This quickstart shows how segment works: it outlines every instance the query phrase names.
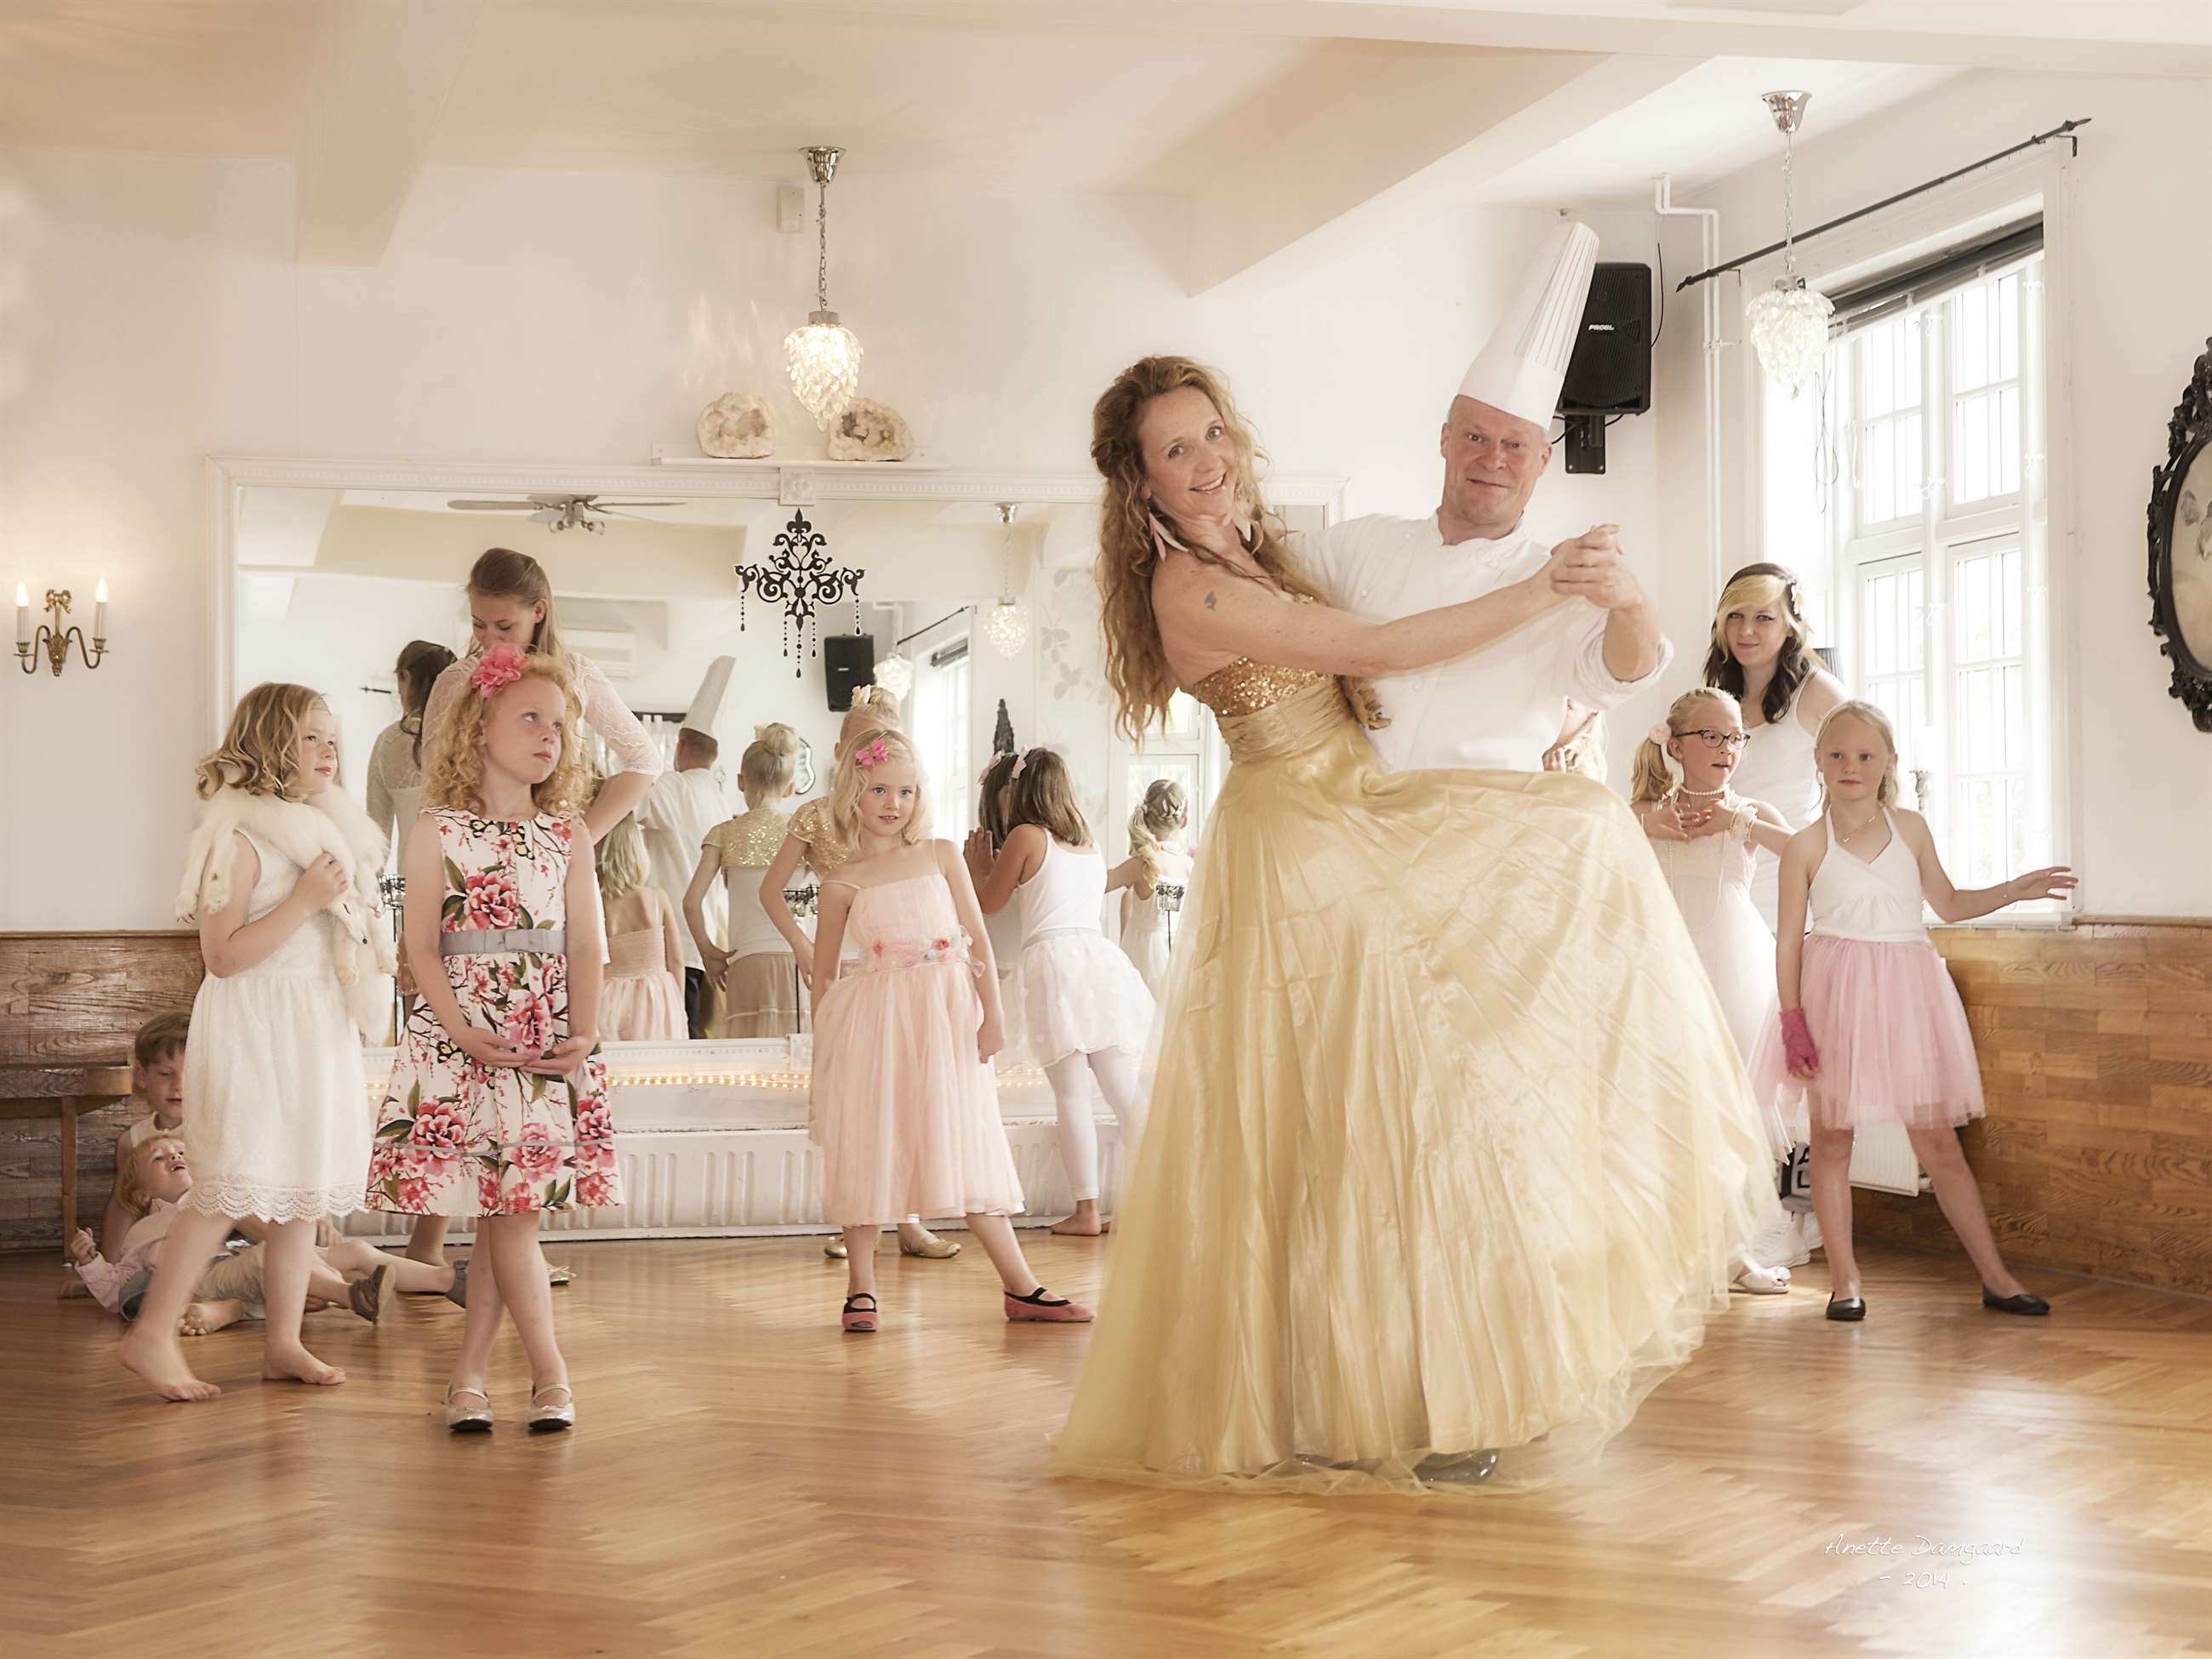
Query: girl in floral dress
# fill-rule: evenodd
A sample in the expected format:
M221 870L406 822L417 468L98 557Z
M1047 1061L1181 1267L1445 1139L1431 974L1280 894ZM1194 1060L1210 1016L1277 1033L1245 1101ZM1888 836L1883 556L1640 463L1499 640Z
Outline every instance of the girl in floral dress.
M619 1203L604 1062L597 1055L603 927L588 836L578 814L584 789L578 697L557 662L501 645L474 664L467 697L450 705L428 744L424 806L405 850L404 950L422 997L411 1012L381 1115L369 1171L368 1205L396 1213L479 1217L477 1237L489 1270L474 1274L466 1290L467 1324L444 1401L447 1426L458 1431L487 1431L493 1419L485 1374L502 1313L511 1314L533 1370L528 1424L532 1430L565 1430L574 1422L574 1402L556 1337L538 1223L543 1212Z

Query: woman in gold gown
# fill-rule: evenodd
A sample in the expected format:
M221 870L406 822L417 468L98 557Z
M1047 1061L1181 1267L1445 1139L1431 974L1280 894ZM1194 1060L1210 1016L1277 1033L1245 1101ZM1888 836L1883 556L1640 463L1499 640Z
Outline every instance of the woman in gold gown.
M1101 568L1110 676L1126 731L1148 726L1179 684L1214 710L1234 763L1202 842L1163 1009L1147 1136L1123 1202L1098 1325L1052 1467L1065 1474L1259 1491L1492 1490L1537 1484L1582 1465L1699 1342L1705 1317L1726 1304L1732 1252L1774 1212L1768 1152L1731 1038L1644 838L1617 797L1578 776L1506 771L1383 772L1352 710L1370 702L1356 678L1444 660L1499 637L1574 591L1585 550L1571 544L1537 578L1469 604L1373 625L1312 602L1257 497L1251 441L1215 377L1185 359L1148 358L1123 374L1095 411L1093 455L1106 479Z

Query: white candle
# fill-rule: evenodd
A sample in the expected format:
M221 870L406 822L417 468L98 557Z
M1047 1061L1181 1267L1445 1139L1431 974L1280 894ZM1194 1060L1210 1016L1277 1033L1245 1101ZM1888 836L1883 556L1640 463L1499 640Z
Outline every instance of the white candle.
M27 589L24 584L19 583L15 597L17 614L17 642L19 646L28 645L31 641L32 633Z
M107 585L103 578L97 585L95 595L95 612L94 635L94 641L104 640L106 635L106 614L108 600Z

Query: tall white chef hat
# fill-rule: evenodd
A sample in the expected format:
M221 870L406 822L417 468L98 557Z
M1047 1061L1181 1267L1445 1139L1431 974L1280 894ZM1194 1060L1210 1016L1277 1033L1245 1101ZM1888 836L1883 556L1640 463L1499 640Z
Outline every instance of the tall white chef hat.
M709 665L682 726L708 737L718 737L717 728L735 665L734 657L726 655L716 659Z
M1523 282L1459 386L1459 393L1540 426L1547 426L1554 413L1567 368L1579 335L1598 249L1598 237L1585 225L1572 222L1560 228L1525 274Z

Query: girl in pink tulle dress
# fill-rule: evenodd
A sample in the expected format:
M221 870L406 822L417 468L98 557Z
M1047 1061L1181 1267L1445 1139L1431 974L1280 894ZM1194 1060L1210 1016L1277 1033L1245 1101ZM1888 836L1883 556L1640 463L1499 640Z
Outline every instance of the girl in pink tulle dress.
M854 853L822 886L815 942L813 1110L823 1152L823 1208L844 1231L850 1282L841 1319L847 1332L874 1332L881 1323L872 1263L879 1229L910 1215L963 1214L1002 1279L1005 1316L1018 1322L1085 1322L1091 1310L1047 1292L1029 1269L1008 1218L1025 1206L1003 1127L990 1060L1004 1042L998 983L974 890L963 860L949 842L929 840L918 757L899 732L865 732L844 748L832 780L830 811Z
M1921 921L1923 900L1945 922L1968 921L2016 902L2059 896L2075 884L2064 867L2047 867L1989 889L1956 890L1943 871L1925 820L1894 805L1897 750L1887 717L1869 703L1840 704L1823 722L1814 744L1826 800L1823 817L1790 839L1781 857L1777 961L1780 1018L1761 1039L1751 1067L1754 1087L1809 1134L1811 1190L1832 1278L1827 1318L1856 1322L1866 1314L1852 1243L1849 1166L1855 1128L1875 1121L1903 1124L1947 1218L1982 1276L1984 1305L2008 1314L2045 1315L2049 1304L2026 1291L2004 1265L1954 1130L1985 1110L1971 1033L1959 995Z

